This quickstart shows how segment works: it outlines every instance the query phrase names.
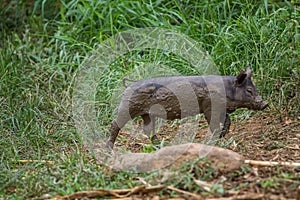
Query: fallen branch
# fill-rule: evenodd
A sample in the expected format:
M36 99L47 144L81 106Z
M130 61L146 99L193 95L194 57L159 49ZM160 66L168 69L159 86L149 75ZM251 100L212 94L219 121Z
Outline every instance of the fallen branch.
M264 198L265 196L264 194L250 193L248 194L240 195L236 195L231 197L227 197L213 198L207 198L207 200L241 200L245 199L252 200L258 200Z
M189 196L190 199L199 200L203 200L202 196L176 188L172 186L167 186L160 185L156 186L146 187L143 184L142 186L138 186L131 189L111 190L107 190L103 189L90 191L82 191L74 193L69 195L63 196L56 196L51 199L54 200L73 200L77 199L98 198L103 197L105 196L122 200L129 200L132 195L139 195L143 194L156 193L164 189L166 189L174 191L181 194ZM170 199L177 200L184 200L181 198L172 198Z
M290 162L281 162L265 161L249 160L245 160L244 163L247 164L248 164L260 167L269 166L277 166L294 167L300 167L300 163Z
M87 198L96 198L106 196L108 196L121 199L126 199L132 195L137 194L144 194L158 192L165 188L165 186L159 185L158 186L146 187L144 185L142 186L138 186L131 189L111 190L107 190L103 189L90 191L82 191L74 193L69 195L58 197L54 197L53 200L71 200Z

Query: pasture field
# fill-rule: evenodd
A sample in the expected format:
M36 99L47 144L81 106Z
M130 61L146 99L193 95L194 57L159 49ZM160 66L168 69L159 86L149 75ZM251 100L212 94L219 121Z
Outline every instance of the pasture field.
M219 198L232 199L239 196L245 199L296 199L296 194L300 199L300 167L255 167L246 165L234 173L222 174L205 163L200 167L191 162L185 164L171 176L167 176L165 171L143 173L117 172L102 164L96 163L92 154L84 149L80 133L75 125L72 104L73 91L78 69L95 48L116 34L135 29L154 27L175 31L196 41L208 53L221 75L234 75L247 66L251 66L257 89L269 106L266 110L257 112L241 109L231 114L232 124L230 132L218 145L224 148L232 150L252 160L300 162L300 56L300 5L299 1L235 0L189 0L185 1L175 0L168 1L162 0L141 1L125 0L106 1L90 0L29 0L0 0L0 171L0 199L52 199L74 194L79 191L130 189L147 184L165 186L160 191L128 194L128 198L145 199L192 198L195 193L200 198L215 199ZM112 103L122 78L134 73L141 79L151 72L153 76L163 75L154 65L169 66L170 73L185 75L197 75L188 61L171 52L145 49L144 51L133 51L117 59L101 72L96 98L97 114L96 118L104 134L108 135L109 126L116 113ZM152 152L156 149L146 140L131 137L128 131L122 130L116 145L132 152ZM165 122L158 132L159 138L167 144L174 134L177 124ZM201 139L207 130L207 124L203 123L197 132L197 141L201 143ZM209 191L200 186L196 180L200 180L212 184ZM109 194L105 196L92 197L98 199L117 197ZM140 120L134 120L133 124L140 125ZM154 64L149 68L142 68L150 63Z

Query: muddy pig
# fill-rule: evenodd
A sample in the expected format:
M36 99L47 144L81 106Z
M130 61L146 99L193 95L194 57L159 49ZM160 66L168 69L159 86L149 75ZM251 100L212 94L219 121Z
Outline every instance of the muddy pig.
M262 100L257 91L251 79L251 70L248 66L245 71L241 70L240 74L236 76L175 76L152 78L136 81L129 85L125 85L125 79L123 82L126 88L123 94L118 110L117 117L112 121L110 129L110 136L106 143L106 147L113 148L117 136L120 130L129 120L139 116L143 119L143 130L153 141L157 139L155 132L155 117L158 117L170 120L179 119L190 116L196 115L200 113L204 113L206 119L210 125L211 132L218 134L218 137L223 137L229 131L230 123L230 119L228 114L234 111L238 108L246 108L254 110L262 110L268 106L268 103Z

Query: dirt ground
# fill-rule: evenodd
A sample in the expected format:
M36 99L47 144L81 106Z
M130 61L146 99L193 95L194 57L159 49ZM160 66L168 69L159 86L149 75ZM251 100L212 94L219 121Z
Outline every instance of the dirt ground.
M300 118L291 119L275 113L268 113L264 112L255 114L247 119L240 119L232 120L230 131L225 137L225 141L229 141L227 148L241 154L247 159L252 160L286 162L295 162L300 163ZM297 193L300 193L300 178L300 168L286 167L254 167L252 166L248 172L241 173L234 177L228 174L224 174L227 180L222 185L226 191L223 195L217 195L207 196L207 198L234 199L229 197L245 195L243 199L296 199ZM174 138L174 133L178 131L178 126L167 121L167 125L163 125L159 130L158 137L161 141L162 137L166 142ZM131 134L131 139L118 143L124 145L133 152L141 152L145 143L149 145L149 140L144 138L134 139ZM197 120L202 128L197 129L195 138L197 142L202 142L207 131L207 124L202 118ZM130 137L125 130L120 133L121 138ZM229 189L240 187L240 191L232 191Z

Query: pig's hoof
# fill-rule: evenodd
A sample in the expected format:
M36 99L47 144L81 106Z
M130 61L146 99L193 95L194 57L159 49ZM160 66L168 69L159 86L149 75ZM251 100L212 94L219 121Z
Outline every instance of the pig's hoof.
M152 137L150 138L152 143L154 144L159 143L159 140L156 135L152 135L154 136L150 136Z
M220 133L220 134L219 138L223 138L227 133L229 131L225 130L222 130Z
M107 147L105 148L112 149L113 149L114 145L111 141L107 140L109 141L107 141L105 146Z

